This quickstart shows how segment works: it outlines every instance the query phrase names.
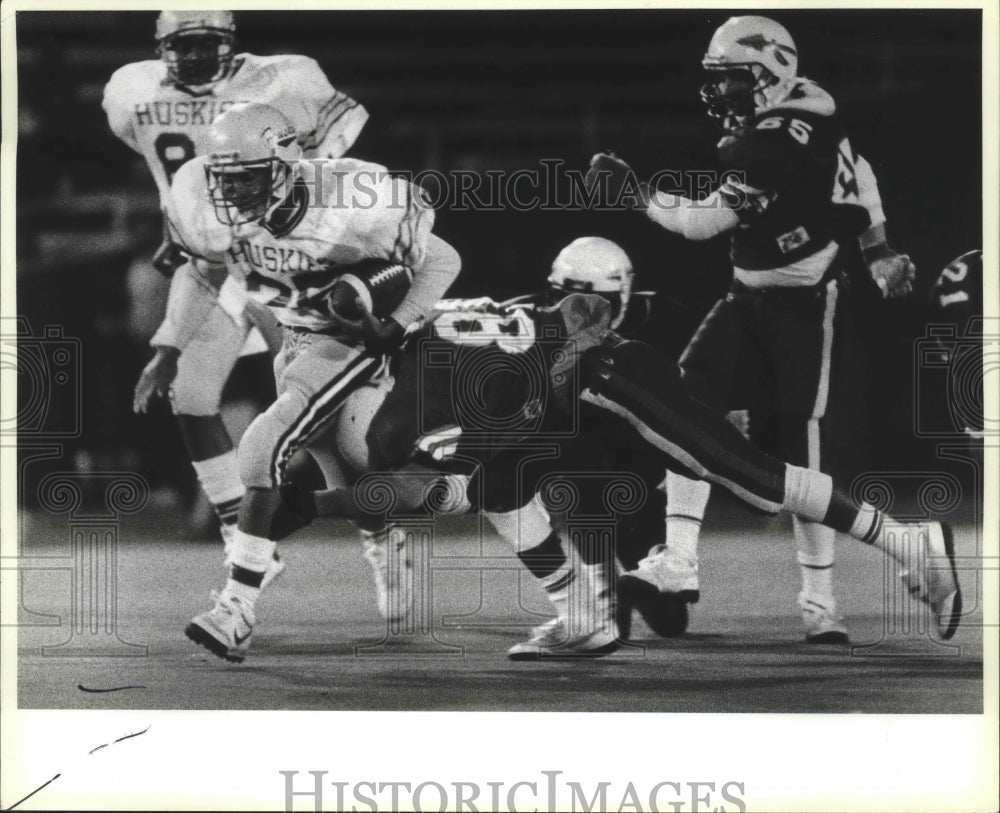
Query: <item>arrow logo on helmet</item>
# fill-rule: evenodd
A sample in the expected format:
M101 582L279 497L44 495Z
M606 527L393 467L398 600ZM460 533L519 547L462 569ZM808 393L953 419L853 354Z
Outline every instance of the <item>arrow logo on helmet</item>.
M753 34L752 36L739 38L736 42L740 45L744 45L762 53L768 45L772 45L778 49L774 56L783 65L789 64L785 60L785 55L780 52L786 51L793 56L797 56L795 49L781 43L776 40L770 40L762 34Z

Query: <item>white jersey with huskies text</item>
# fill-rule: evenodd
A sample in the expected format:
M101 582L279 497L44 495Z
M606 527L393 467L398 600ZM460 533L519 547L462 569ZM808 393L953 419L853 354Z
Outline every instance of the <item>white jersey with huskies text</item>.
M235 56L228 76L198 93L167 81L167 67L162 60L149 60L125 65L114 73L105 88L103 106L113 133L145 159L157 184L162 205L167 204L172 176L188 161L205 152L208 131L215 119L237 102L265 103L281 111L293 124L305 156L339 157L356 139L368 116L363 106L332 87L318 64L311 58L295 55L262 56L242 54Z
M297 178L280 209L260 221L231 227L221 224L207 195L205 169L207 158L201 157L189 162L177 172L172 189L172 206L175 211L178 243L193 256L215 264L225 264L228 272L244 282L250 297L271 308L282 324L320 331L334 326L326 298L343 267L371 257L407 264L419 279L435 214L423 199L421 190L402 178L391 177L386 167L352 158L300 160L292 169ZM393 315L403 326L430 312L438 296L424 303L420 285L416 283Z

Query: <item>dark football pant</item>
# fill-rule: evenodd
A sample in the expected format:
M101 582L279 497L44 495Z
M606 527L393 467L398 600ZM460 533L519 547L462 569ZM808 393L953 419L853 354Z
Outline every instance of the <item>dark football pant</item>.
M750 289L735 281L727 296L718 302L703 321L680 360L684 381L694 396L721 413L737 409L749 411L751 438L762 448L795 465L828 471L827 454L831 450L828 414L831 380L841 377L840 367L848 362L840 339L844 318L837 305L840 292L836 280L808 288ZM837 435L838 445L852 433Z
M625 452L628 445L640 444L642 462L721 485L750 507L769 514L780 512L784 499L785 462L770 456L753 445L721 414L693 397L683 382L677 364L647 345L618 339L587 352L581 360L581 425L586 436L588 423L617 419L622 430L612 437L604 434L614 453Z

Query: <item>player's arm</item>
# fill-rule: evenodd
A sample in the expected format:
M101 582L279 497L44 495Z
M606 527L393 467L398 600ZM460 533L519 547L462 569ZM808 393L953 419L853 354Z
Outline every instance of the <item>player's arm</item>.
M873 279L886 298L904 297L911 292L915 275L915 266L907 255L899 254L889 247L887 241L886 220L875 175L868 161L861 156L857 156L854 167L860 202L868 213L870 225L858 240L865 263Z
M154 356L143 370L135 387L133 406L135 412L145 414L154 398L166 396L177 373L177 362L184 348L202 327L219 300L219 291L227 275L225 266L192 258L178 269L172 280L166 315L150 342L155 351Z
M333 88L322 70L314 60L303 57L297 61L291 79L294 83L294 107L291 118L302 135L300 141L305 157L340 158L354 144L370 116L364 106L346 94Z
M422 262L414 270L413 283L403 300L390 317L394 321L405 329L411 324L430 315L435 305L445 294L461 270L461 260L457 251L448 243L432 233L426 237L426 245Z
M685 196L661 192L635 180L634 174L628 164L613 155L601 153L592 159L586 182L589 189L599 182L605 182L609 200L619 201L626 185L638 191L639 208L654 222L664 228L689 240L704 241L725 233L740 225L742 212L752 212L756 208L762 209L770 201L765 191L740 181L742 176L733 175L720 188L702 200L694 200Z
M384 168L374 167L358 174L356 180L360 194L376 194L377 205L367 205L366 241L369 245L370 256L403 266L412 271L412 282L400 302L388 316L381 318L366 310L360 318L347 319L333 308L332 318L349 334L364 340L369 349L384 351L398 345L410 325L430 315L434 306L446 292L461 268L460 256L449 244L432 233L435 213L425 200L421 189L401 178L392 178ZM378 178L377 188L363 185L373 178Z
M740 201L751 196L760 194L760 190L747 187L739 188L734 186L730 189L719 189L703 199L696 201L681 195L670 194L657 191L652 192L645 213L651 220L667 230L693 241L704 241L725 233L738 226L740 219L733 204L739 205Z
M130 98L133 93L131 75L133 66L125 66L114 73L105 86L102 103L110 128L117 137L136 152L141 153L133 126L132 109Z
M445 241L432 233L436 213L427 203L420 188L400 178L387 180L387 200L391 202L382 209L382 233L388 247L390 239L389 258L413 269L413 282L403 299L386 321L399 326L404 331L413 323L429 316L435 305L444 295L462 268L458 252Z
M154 397L165 395L177 371L177 361L184 348L204 324L213 308L219 303L219 292L228 275L223 258L228 234L215 219L204 193L204 176L201 159L196 158L184 165L175 175L168 208L175 215L171 219L173 234L189 259L177 270L172 279L165 317L150 343L155 349L154 357L143 371L135 388L134 409L138 412L145 412Z

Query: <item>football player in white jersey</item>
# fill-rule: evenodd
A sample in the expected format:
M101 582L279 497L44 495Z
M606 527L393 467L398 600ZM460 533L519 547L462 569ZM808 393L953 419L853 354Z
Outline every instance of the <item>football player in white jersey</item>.
M261 56L235 52L235 23L229 11L163 11L155 22L158 58L125 65L113 74L105 89L103 104L112 132L144 158L156 182L164 212L166 238L153 262L161 271L173 275L167 313L175 312L185 288L196 284L183 253L169 235L170 184L177 170L189 160L206 152L210 127L216 118L237 103L264 102L280 110L296 127L300 147L306 156L338 158L353 144L369 116L364 107L332 87L314 59L296 55ZM245 296L236 283L228 283L216 308L206 314L199 331L186 343L182 359L173 317L166 320L150 342L157 351L136 384L135 411L145 412L152 398L170 393L173 409L200 484L219 516L224 539L229 545L243 488L239 478L234 447L220 415L221 392L239 356L267 349L244 312Z
M391 177L385 167L352 159L301 161L293 126L277 109L259 103L232 106L211 128L207 155L193 160L177 171L172 192L178 235L203 285L186 290L190 297L177 311L181 318L175 327L182 347L216 299L211 290L227 273L241 278L252 298L268 306L284 329L284 346L275 361L278 399L251 424L239 444L239 470L246 491L240 503L226 586L215 595L215 607L191 620L186 635L223 658L243 660L254 621L254 606L279 539L298 526L283 512L281 494L289 459L297 450L308 447L331 486L347 482L331 443L315 443L332 428L346 397L378 376L385 366L384 352L398 344L409 326L427 315L449 287L462 265L456 251L431 232L435 214L421 198L421 191L403 179ZM335 310L334 288L350 273L356 276L373 263L380 264L379 277L413 277L398 305L383 315L374 307L349 320ZM369 541L386 549L391 530L371 534Z

